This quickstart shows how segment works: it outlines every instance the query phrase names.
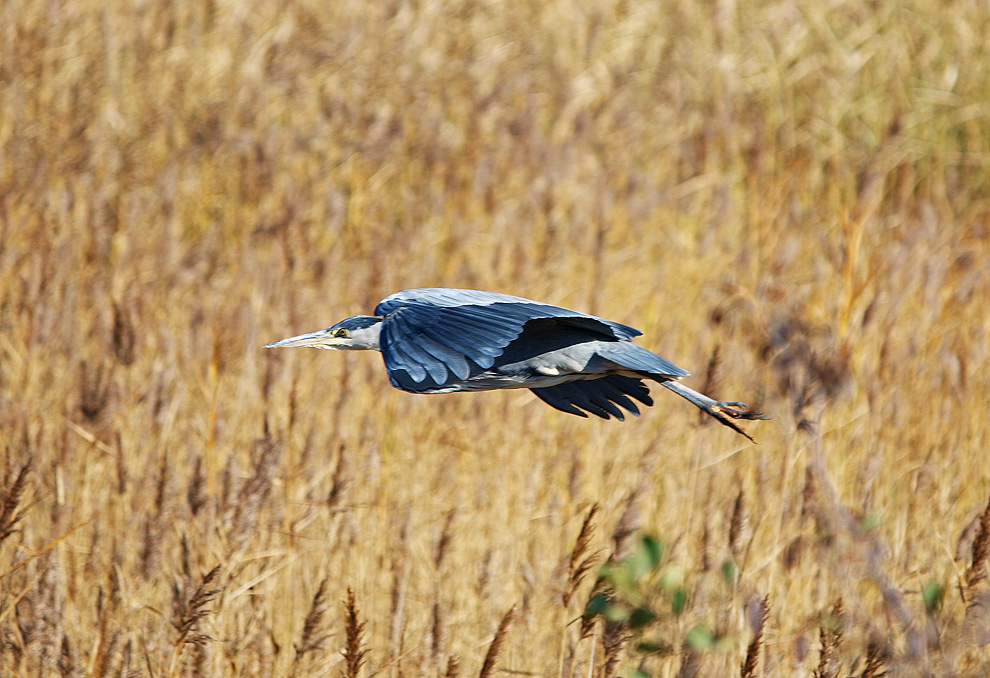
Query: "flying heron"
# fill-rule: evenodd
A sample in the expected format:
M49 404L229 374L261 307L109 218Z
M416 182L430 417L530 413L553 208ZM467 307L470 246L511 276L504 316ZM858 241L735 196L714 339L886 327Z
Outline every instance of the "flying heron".
M638 417L640 411L634 400L646 406L654 405L644 380L653 380L684 398L725 425L752 440L733 420L766 419L760 412L750 411L745 403L717 401L691 389L679 381L691 373L630 341L643 333L631 327L586 314L514 296L482 291L439 288L408 289L388 296L377 305L374 316L354 316L322 330L269 343L264 347L309 347L344 350L377 350L382 353L392 386L413 393L441 393L527 387L549 406L573 415L625 419L621 407Z

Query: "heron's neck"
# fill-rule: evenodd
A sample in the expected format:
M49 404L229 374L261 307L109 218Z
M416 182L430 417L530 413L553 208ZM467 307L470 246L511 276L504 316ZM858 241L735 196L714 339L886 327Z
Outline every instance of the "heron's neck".
M380 351L380 334L383 322L379 322L371 326L359 329L351 330L350 335L350 345L346 347L355 350L375 350Z

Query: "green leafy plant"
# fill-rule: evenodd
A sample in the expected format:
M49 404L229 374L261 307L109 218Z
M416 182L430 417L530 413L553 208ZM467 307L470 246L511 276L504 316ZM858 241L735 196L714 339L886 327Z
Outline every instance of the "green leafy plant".
M669 546L660 538L643 534L638 539L632 553L621 559L611 559L600 568L599 581L587 604L585 617L598 617L608 630L620 627L630 642L631 649L643 659L666 657L680 650L687 652L702 652L736 647L737 638L716 632L712 624L687 618L689 597L685 569L671 559ZM635 675L649 676L642 662Z

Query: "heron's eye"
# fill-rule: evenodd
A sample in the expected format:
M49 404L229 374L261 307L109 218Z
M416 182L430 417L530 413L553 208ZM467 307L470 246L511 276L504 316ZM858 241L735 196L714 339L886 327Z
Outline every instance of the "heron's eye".
M338 337L346 337L348 333L347 329L342 328L338 328L333 334L333 336Z

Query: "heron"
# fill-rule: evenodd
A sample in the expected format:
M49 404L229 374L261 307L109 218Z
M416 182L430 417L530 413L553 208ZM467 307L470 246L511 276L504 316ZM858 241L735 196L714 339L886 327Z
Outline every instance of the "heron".
M548 405L563 412L587 418L589 413L605 419L625 420L623 409L639 417L639 405L653 406L646 380L653 381L681 396L724 425L754 441L735 421L766 419L761 412L749 410L745 402L717 401L680 383L690 373L631 341L642 333L632 327L584 313L515 296L485 291L445 288L421 288L401 291L387 296L375 307L373 316L359 315L342 320L329 328L268 343L264 348L303 347L343 350L380 350L392 385L403 391L428 394L518 388L527 388Z

